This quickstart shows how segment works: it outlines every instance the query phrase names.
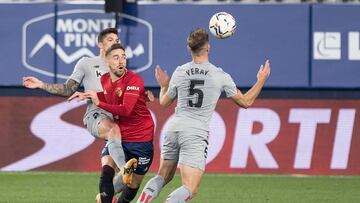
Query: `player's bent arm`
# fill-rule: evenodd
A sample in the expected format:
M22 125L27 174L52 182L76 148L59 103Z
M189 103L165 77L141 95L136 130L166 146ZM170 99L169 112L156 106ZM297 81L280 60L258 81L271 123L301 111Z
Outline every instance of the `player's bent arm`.
M129 94L124 96L123 104L109 104L103 101L101 101L97 104L94 104L101 108L108 112L109 112L115 115L124 116L129 116L133 110L134 107L137 101L139 96L138 95L134 95L130 93Z
M67 97L71 96L79 87L80 85L81 84L75 81L76 80L69 79L66 83L62 84L55 84L43 83L42 87L41 85L41 89L42 89L48 92L48 93L60 96Z
M264 86L265 82L261 81L257 81L251 89L249 90L244 94L242 94L240 90L237 90L237 93L233 96L231 97L234 102L238 105L244 108L248 108L249 107L253 104L255 100L258 96L261 91L263 86Z
M269 60L266 60L265 65L261 65L257 74L257 81L250 90L249 90L244 94L241 93L240 90L237 90L237 94L232 97L233 100L240 106L246 108L250 107L258 96L270 74L270 64Z
M167 89L168 91L168 86L164 86L160 88L159 101L161 106L166 107L170 106L174 100L175 99L172 99L166 95Z
M175 99L172 99L166 95L164 95L164 96L160 98L160 105L164 107L167 107L171 105L174 100Z
M238 90L237 89L237 93L233 96L231 98L237 105L244 108L248 108L249 107L248 103L249 103L246 99L245 95L240 92L242 91Z

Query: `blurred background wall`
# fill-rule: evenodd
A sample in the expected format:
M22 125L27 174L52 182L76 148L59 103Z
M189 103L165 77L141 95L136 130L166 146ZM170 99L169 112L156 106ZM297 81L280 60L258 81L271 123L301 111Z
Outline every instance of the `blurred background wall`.
M99 31L107 27L118 27L121 41L125 45L130 69L137 72L144 78L146 86L157 94L159 89L154 78L154 68L158 63L171 74L177 66L191 60L186 48L186 38L190 30L199 27L207 28L210 17L216 12L225 11L231 13L237 21L236 35L222 41L211 36L211 61L231 74L238 87L245 91L255 82L258 68L266 59L270 59L272 68L270 77L263 92L252 108L244 110L238 108L225 98L220 99L211 123L209 154L207 171L217 173L260 173L360 175L360 134L359 126L360 94L360 6L359 1L341 1L259 0L157 0L117 1L121 12L105 11L106 1L14 1L0 1L0 103L2 128L0 135L0 170L43 170L98 171L100 167L99 159L103 141L96 140L88 134L81 121L85 109L83 103L68 103L62 98L51 96L39 90L27 90L22 87L22 76L32 75L50 83L63 83L71 73L75 64L82 56L97 56L96 37ZM156 122L155 155L152 171L156 171L162 139L162 132L174 110L161 108L157 101L149 104Z

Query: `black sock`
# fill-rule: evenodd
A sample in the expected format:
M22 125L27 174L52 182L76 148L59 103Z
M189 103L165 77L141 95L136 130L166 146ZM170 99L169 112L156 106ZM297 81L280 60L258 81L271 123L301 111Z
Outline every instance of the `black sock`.
M127 186L125 186L122 191L121 195L118 200L117 203L128 203L132 201L136 196L137 192L139 188L134 188L136 189L130 188Z
M114 195L113 179L115 172L113 168L107 165L104 165L102 168L102 172L100 178L99 188L101 197L101 202L104 203L111 203Z

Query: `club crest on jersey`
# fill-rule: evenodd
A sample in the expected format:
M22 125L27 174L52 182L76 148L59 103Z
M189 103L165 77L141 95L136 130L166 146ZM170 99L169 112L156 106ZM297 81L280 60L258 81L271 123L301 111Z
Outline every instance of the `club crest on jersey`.
M106 96L107 92L104 88L104 91L103 91Z
M115 91L116 95L118 95L118 97L121 97L122 93L122 89L121 88L117 88Z

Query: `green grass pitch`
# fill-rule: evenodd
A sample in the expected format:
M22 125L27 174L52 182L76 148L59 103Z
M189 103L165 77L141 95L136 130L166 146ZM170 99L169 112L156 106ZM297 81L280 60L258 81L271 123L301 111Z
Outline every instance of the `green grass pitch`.
M274 175L230 175L206 174L202 181L198 196L190 202L195 203L323 203L360 203L360 176L308 176L300 177L296 176ZM19 173L11 172L0 172L0 203L6 203L93 203L98 190L98 185L99 173L74 173L52 172L23 172ZM180 176L176 175L173 181L166 186L161 193L160 197L153 202L163 202L168 194L174 189L180 186ZM155 174L147 174L145 181L146 181Z

